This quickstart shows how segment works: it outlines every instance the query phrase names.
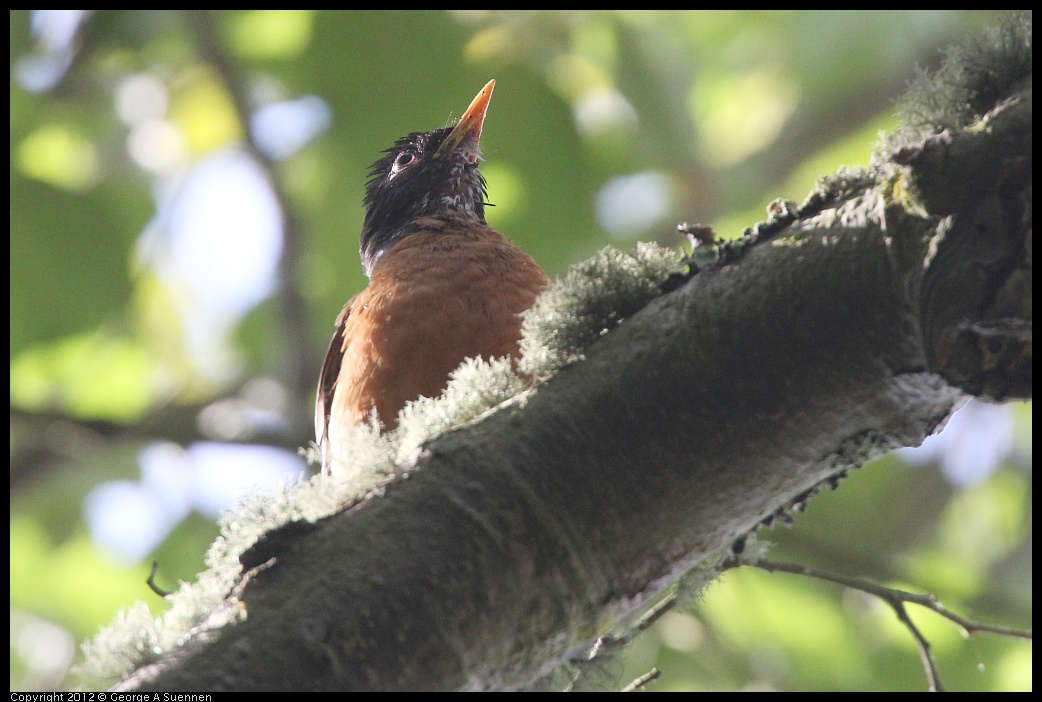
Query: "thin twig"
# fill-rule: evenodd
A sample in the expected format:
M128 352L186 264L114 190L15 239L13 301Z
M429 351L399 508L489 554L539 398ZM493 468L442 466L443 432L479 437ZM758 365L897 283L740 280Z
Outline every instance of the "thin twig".
M165 598L169 596L171 592L163 589L158 586L155 581L155 577L158 571L158 561L153 561L150 574L146 582L149 588L160 597Z
M618 634L610 634L598 638L568 684L563 691L572 691L589 668L590 664L598 659L605 658L612 655L621 650L637 636L648 629L666 613L675 607L677 599L675 589L646 611L634 624ZM646 676L642 676L629 684L623 691L634 691L641 686L633 687ZM654 673L654 676L640 684L646 684L660 675L660 671L652 670L647 675Z
M622 688L621 692L631 692L643 689L647 685L657 679L661 675L661 671L657 668L652 668L651 670L635 679L626 686Z
M726 567L745 565L756 567L769 572L784 572L809 577L855 589L880 598L894 610L899 620L909 629L917 644L931 691L943 691L943 686L928 641L910 619L904 605L910 603L922 606L957 624L968 634L981 631L1030 640L1032 636L1031 630L1020 630L973 621L952 612L941 605L936 596L931 594L919 594L875 584L861 579L814 569L804 565L781 562L761 558L749 559L733 558Z

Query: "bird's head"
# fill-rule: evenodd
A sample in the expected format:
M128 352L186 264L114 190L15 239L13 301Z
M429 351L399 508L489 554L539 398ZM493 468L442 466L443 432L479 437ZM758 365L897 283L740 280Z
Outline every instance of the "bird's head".
M478 94L455 126L424 132L413 133L398 140L372 167L364 200L366 214L361 236L360 251L367 275L371 275L372 270L381 255L410 233L416 218L444 213L472 217L483 223L486 193L485 182L478 170L480 155L479 141L483 123L495 83L492 79Z

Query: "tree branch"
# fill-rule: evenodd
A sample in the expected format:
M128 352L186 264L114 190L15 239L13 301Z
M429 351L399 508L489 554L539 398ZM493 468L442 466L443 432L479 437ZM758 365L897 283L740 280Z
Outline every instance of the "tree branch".
M826 181L801 207L776 202L770 220L708 257L701 253L691 275L583 350L583 357L480 420L434 437L377 492L312 525L294 521L242 554L243 575L229 574L234 592L171 653L137 670L121 689L511 689L529 686L609 632L612 625L650 605L683 574L698 568L703 581L713 578L732 543L846 471L899 446L915 445L938 428L966 392L998 399L1031 396L1030 296L1020 294L1030 282L1030 95L1011 98L948 139L924 139L867 174L842 174ZM932 186L945 169L930 167L935 159L961 169L971 185L952 201Z

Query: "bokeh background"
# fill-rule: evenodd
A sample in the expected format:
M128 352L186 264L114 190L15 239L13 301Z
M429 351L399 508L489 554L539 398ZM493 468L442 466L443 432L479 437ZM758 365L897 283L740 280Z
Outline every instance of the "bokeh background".
M356 252L367 166L401 134L448 125L490 77L498 79L483 138L492 222L555 275L600 248L649 240L680 247L677 222L712 224L723 238L737 237L777 197L801 200L819 176L844 166L865 165L915 67L936 66L941 48L995 21L997 12L939 11L903 12L655 12L11 11L11 689L44 690L72 687L79 644L136 599L162 612L164 602L144 586L150 564L159 561L158 584L169 589L201 570L218 512L246 494L307 474L296 449L309 441L314 381L338 310L365 282ZM793 528L760 533L778 546L771 555L887 584L937 593L949 608L980 620L1031 628L1031 404L995 407L972 402L922 448L890 456L854 473L838 491L815 498ZM912 639L885 606L855 592L793 576L742 570L726 574L693 609L668 614L630 647L603 683L610 689L658 666L663 673L649 690L923 690L925 678ZM963 636L957 626L913 608L912 615L932 641L946 685L959 690L1030 690L1031 643L990 635Z

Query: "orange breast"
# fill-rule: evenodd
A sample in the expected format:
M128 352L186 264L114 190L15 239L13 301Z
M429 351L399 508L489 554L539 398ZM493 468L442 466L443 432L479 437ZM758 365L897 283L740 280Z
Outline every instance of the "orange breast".
M374 406L385 427L396 426L398 411L408 402L422 396L435 397L445 389L449 375L467 357L517 356L522 314L550 281L535 262L496 231L486 227L463 235L440 232L416 232L385 253L375 267L369 287L349 302L343 332L343 359L329 410L329 437L333 447L350 427L365 420Z

